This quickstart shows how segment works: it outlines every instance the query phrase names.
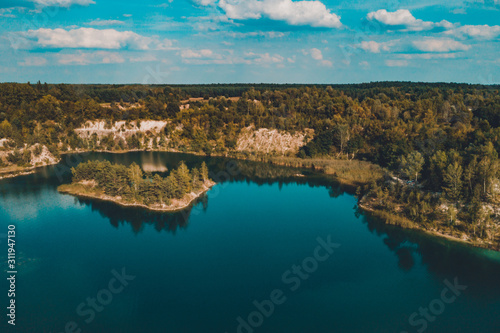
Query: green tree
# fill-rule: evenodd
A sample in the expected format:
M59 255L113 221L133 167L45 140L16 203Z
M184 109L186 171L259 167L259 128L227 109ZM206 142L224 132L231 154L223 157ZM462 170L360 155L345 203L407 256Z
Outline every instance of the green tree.
M452 164L448 165L448 166L444 175L444 181L445 185L444 190L450 200L454 200L455 201L459 199L461 195L461 192L463 183L462 179L463 171L461 166L457 161Z
M11 124L6 120L5 120L1 123L0 124L0 138L6 138L11 137L13 133L13 129Z
M192 188L192 179L189 170L186 165L183 161L181 161L178 168L177 169L177 179L181 193L181 195L191 192Z
M191 171L192 177L192 188L195 190L199 189L201 187L202 183L200 179L200 172L197 168L193 168Z
M489 195L491 191L491 185L498 172L498 162L488 157L484 157L478 164L478 174L479 182L481 183L482 191L483 196L485 197Z
M201 167L201 171L200 171L202 179L204 182L208 180L209 178L209 171L205 162L203 160Z
M139 188L139 186L143 178L143 171L135 162L130 165L129 170L129 178L132 184L134 191L137 192Z
M437 191L441 190L444 185L444 174L446 173L446 169L449 164L448 156L445 152L440 150L433 154L430 158L430 167L429 165L430 173L430 185L431 189Z
M422 169L425 161L423 156L418 151L414 151L405 156L400 157L399 162L401 174L406 177L413 180L418 181L418 176Z
M339 151L340 149L338 156L340 156L343 152L347 145L350 139L350 134L349 125L347 124L339 124L335 125L334 130L336 141L337 141L339 146Z

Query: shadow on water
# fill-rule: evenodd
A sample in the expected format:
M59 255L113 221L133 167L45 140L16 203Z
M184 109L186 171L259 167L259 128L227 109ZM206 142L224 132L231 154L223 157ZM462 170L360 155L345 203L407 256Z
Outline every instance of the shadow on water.
M409 230L386 224L380 219L358 211L356 213L364 216L362 220L366 225L369 231L380 236L387 248L397 256L399 268L403 271L410 272L419 262L428 269L438 281L458 277L463 282L492 300L498 299L500 295L499 283L500 279L500 253L490 250L481 249L435 236L430 235L418 230Z
M155 152L131 152L126 154L98 153L68 154L63 156L61 162L56 165L38 168L35 173L14 178L5 179L0 181L0 195L19 196L36 193L46 189L53 189L62 184L71 183L71 168L89 160L106 160L128 166L133 163L137 163L147 172L154 174L167 175L168 171L176 168L182 160L189 168L200 167L202 162L206 162L209 169L211 178L218 183L223 183L229 181L243 181L255 183L259 185L279 183L280 188L285 184L307 184L313 187L320 186L327 186L334 197L350 190L349 188L338 185L332 177L313 172L309 169L303 169L278 166L260 162L237 160L221 157L210 157L179 153Z
M203 195L196 200L191 206L181 211L172 213L167 213L148 210L136 207L123 207L111 202L80 198L74 198L78 204L90 207L91 211L97 212L103 217L109 219L111 225L117 228L121 225L130 224L134 233L137 234L141 232L145 225L153 225L155 230L159 232L164 231L174 234L181 229L186 229L188 225L189 219L192 213L199 213L200 209L206 210L208 206L208 195Z

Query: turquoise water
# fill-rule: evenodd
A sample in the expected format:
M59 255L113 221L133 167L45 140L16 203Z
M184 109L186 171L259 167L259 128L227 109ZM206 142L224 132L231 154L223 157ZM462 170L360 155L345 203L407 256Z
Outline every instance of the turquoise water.
M0 181L0 233L6 233L9 225L16 225L17 278L16 285L16 327L9 326L4 313L0 325L1 332L345 332L498 332L500 325L500 256L495 252L471 248L412 232L386 226L358 211L355 197L327 180L318 176L293 177L298 171L258 164L212 158L207 160L211 173L220 182L187 212L172 214L153 213L131 208L121 208L111 203L82 200L56 192L58 184L69 181L66 166L41 168L36 174ZM184 159L190 167L201 164L202 157L178 154L137 152L123 155L95 154L72 156L71 165L87 159L106 159L125 164L135 161L151 171L163 172ZM8 307L6 276L7 245L5 238L0 238L0 261L3 265L0 289L2 308ZM442 292L455 279L465 287L448 303L440 301ZM428 320L418 311L433 305ZM123 283L115 278L124 271L130 277ZM324 248L319 244L329 241L335 245ZM96 298L95 309L87 301ZM254 301L264 306L258 310Z

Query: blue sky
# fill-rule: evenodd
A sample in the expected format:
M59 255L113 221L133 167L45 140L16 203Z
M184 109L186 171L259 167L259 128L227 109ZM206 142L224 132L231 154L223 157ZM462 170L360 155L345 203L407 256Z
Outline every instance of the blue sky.
M146 84L270 82L277 83L352 83L390 80L444 82L463 82L487 84L500 83L500 0L384 0L365 1L222 0L2 0L0 4L0 81L67 83L142 83Z

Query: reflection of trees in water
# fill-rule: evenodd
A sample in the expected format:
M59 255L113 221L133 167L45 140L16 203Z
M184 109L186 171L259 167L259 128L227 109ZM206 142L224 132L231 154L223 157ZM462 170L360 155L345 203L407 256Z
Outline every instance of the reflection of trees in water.
M230 178L229 181L241 181L252 182L258 185L271 185L277 183L280 189L283 185L292 184L306 184L312 187L327 187L330 197L336 198L349 190L335 181L333 177L310 171L312 170L278 166L267 163L249 161L245 161L235 160L224 163L235 163L237 174ZM219 165L218 168L222 170L227 169Z
M197 214L202 210L206 210L208 206L208 198L205 194L199 198L189 207L179 212L171 213L152 211L136 207L128 207L120 206L114 203L105 201L82 198L74 198L79 204L89 206L92 211L97 211L103 217L108 219L113 226L117 228L123 224L130 224L134 233L139 233L143 229L145 224L152 225L159 232L164 231L175 234L178 229L186 229L188 225L191 214Z
M43 190L51 189L52 190L61 184L57 181L57 177L53 171L54 166L48 166L37 169L36 173L9 178L0 180L0 196L5 199L9 199L30 200L38 197ZM69 182L69 177L67 179Z
M60 165L39 168L36 173L0 181L0 196L13 196L21 200L27 196L32 196L45 190L53 190L61 184L71 182L70 168L89 160L109 160L110 162L123 164L127 166L134 162L141 165L153 166L163 176L162 170L176 168L182 160L189 168L200 167L202 162L206 162L212 178L219 183L230 181L240 181L253 182L259 185L278 183L280 188L285 184L307 184L313 187L326 186L330 192L330 196L335 197L343 193L348 188L339 187L333 178L320 174L311 172L311 170L272 165L267 163L252 161L237 160L221 157L210 157L179 153L155 152L132 152L124 154L100 153L68 154L63 156ZM306 177L296 176L301 174L308 176Z
M398 258L398 266L404 271L410 271L419 261L440 281L457 277L460 282L474 288L474 290L494 299L500 298L500 255L497 255L497 260L491 259L486 256L487 251L462 244L458 244L445 239L430 236L418 230L406 230L398 227L385 224L380 219L364 214L363 220L371 232L383 237L383 242Z

